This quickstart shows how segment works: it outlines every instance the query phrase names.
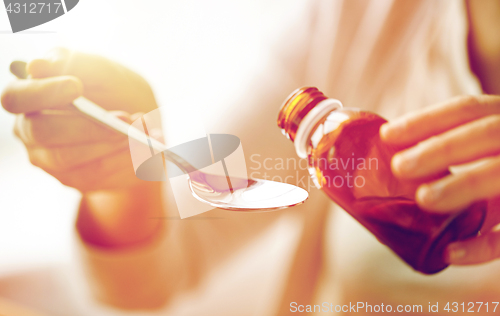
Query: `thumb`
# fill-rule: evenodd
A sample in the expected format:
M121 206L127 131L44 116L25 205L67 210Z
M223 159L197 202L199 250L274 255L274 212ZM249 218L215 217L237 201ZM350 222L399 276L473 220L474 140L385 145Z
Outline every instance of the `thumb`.
M463 241L453 243L448 246L446 254L447 260L450 264L463 265L467 265L483 263L491 261L500 257L500 231L493 231L474 238Z

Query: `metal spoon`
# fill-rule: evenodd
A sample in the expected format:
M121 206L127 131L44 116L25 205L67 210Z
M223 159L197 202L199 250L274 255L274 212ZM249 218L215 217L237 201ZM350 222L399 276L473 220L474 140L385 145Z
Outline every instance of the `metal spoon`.
M208 174L198 170L180 156L168 150L165 145L154 139L123 121L112 115L98 105L83 97L79 97L73 101L73 105L87 117L100 124L109 127L162 153L163 158L172 162L189 176L189 185L192 193L195 198L214 207L236 211L269 211L286 208L303 203L308 197L308 191L290 184L258 179L246 179ZM13 61L10 66L10 71L20 79L27 79L26 63L21 61Z

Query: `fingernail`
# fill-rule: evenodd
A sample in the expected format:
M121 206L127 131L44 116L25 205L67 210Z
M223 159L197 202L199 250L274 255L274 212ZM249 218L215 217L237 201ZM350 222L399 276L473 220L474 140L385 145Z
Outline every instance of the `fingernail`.
M447 255L448 253L448 259L447 261L451 263L451 262L458 261L464 258L465 257L467 252L466 249L459 246L455 246L451 245L448 248Z
M383 123L385 124L381 125L380 130L380 134L382 137L382 138L386 139L388 135L387 135L390 130L389 126L387 125L390 123Z

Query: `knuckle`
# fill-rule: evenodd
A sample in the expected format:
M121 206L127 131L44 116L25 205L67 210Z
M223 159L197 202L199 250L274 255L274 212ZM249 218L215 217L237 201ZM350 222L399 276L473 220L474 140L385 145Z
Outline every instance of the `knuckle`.
M463 181L462 181L468 191L476 191L479 185L481 184L482 180L480 176L474 173L468 173L463 177Z
M453 154L455 150L454 144L448 140L444 139L442 136L436 135L438 136L431 136L425 143L425 152L430 153L426 156L433 156L428 158L438 158L435 156L447 156Z
M54 139L57 139L55 124L51 120L47 120L47 117L43 114L34 114L26 118L26 122L24 128L25 136L31 143L36 144L43 146L48 146L52 143L54 143Z
M449 141L442 141L437 144L437 145L440 150L440 154L446 156L450 157L454 155L456 149L453 143Z
M69 174L65 173L58 173L56 177L59 182L64 185L70 187L78 187L78 186L74 177Z
M40 147L33 147L28 149L29 160L32 165L39 168L52 175L53 175L55 171L52 167L48 158L49 153L48 153L46 148Z
M92 191L94 184L87 180L80 179L80 177L78 177L70 173L70 174L67 175L59 179L60 178L58 178L61 183L66 186L78 189L79 191L84 192Z
M31 142L39 144L44 144L46 136L46 132L45 128L42 123L41 120L34 118L35 119L30 119L30 123L25 125L25 131L27 135L26 135Z
M73 171L71 172L58 172L55 176L58 181L62 184L69 187L75 188L81 191L85 187L85 183L84 182L78 174L77 172Z
M481 97L480 96L472 95L466 95L459 97L459 99L460 103L467 109L468 108L476 109L478 105L482 103Z
M42 165L36 154L34 150L28 150L28 154L29 160L31 164L37 167L42 168Z
M487 118L484 123L483 127L485 136L492 139L499 139L500 137L500 114L496 114L488 117Z
M89 175L89 168L85 167L75 167L77 168L72 168L66 171L59 169L55 177L64 185L70 187L76 188L80 191L85 192L93 190L98 187L98 184L103 180L98 177L92 176Z
M24 142L24 141L21 137L21 136L18 126L14 126L13 131L14 136Z
M478 107L482 104L481 97L479 96L470 95L466 95L458 98L458 101L460 105L460 110L466 114L467 115L472 115L478 112Z
M2 93L0 97L0 101L2 105L5 110L11 113L16 113L15 104L15 94L11 91L7 89L5 89Z
M59 148L52 148L52 165L58 170L67 172L80 167L77 161L76 154L70 151L66 148L61 147Z
M39 168L40 168L46 172L53 175L55 171L51 164L50 157L49 159L50 154L47 150L46 148L40 147L34 147L36 148L32 148L28 149L29 160L31 164Z
M71 167L69 162L65 158L65 156L62 149L58 148L53 148L51 151L51 164L54 169L57 169L62 171L66 171Z

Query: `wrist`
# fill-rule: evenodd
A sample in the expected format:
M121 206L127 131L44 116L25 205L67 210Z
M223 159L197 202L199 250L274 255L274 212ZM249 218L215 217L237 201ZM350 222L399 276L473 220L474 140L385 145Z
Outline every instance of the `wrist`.
M163 216L162 190L161 182L143 182L139 185L131 188L116 190L89 192L83 195L76 223L76 227L82 239L86 242L98 247L113 248L131 247L146 243L153 239L161 229L163 222L160 217Z

